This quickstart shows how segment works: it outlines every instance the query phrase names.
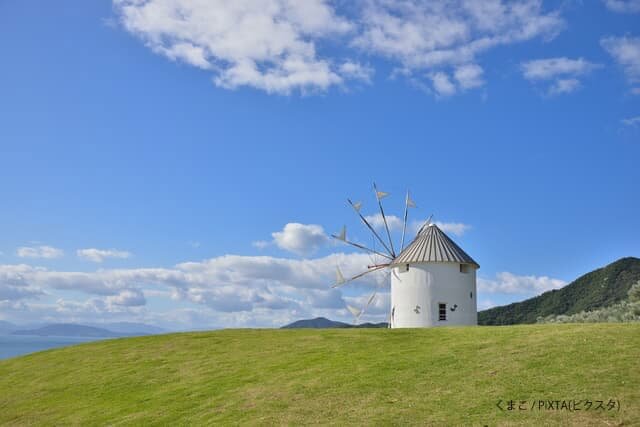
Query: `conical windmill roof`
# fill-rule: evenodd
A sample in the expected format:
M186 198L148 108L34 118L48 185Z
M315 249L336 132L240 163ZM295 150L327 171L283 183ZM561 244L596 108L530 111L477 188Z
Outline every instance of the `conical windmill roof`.
M392 262L392 264L404 264L428 262L453 262L463 264L471 264L479 269L479 264L474 261L471 257L454 242L436 225L432 223L420 231L416 237Z

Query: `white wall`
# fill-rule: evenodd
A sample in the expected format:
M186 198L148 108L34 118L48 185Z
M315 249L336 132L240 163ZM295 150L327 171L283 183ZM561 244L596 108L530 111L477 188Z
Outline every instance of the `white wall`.
M423 263L410 265L407 272L405 265L394 267L391 271L391 309L393 314L390 327L399 328L424 327L455 325L477 325L477 317L476 270L474 266L468 265L468 273L460 273L460 263ZM447 321L439 321L438 303L445 303L447 310ZM450 310L456 305L455 311Z

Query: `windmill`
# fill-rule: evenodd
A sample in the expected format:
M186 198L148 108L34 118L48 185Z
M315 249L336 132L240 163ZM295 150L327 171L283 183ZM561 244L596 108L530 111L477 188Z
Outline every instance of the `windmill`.
M348 203L371 234L373 247L368 247L362 244L348 240L346 226L343 227L339 234L334 234L330 236L339 241L354 247L371 255L371 264L367 265L365 270L353 276L345 278L339 266L336 266L336 281L331 288L338 288L353 282L369 274L376 272L383 272L390 274L392 263L404 248L409 209L417 207L415 203L410 197L409 191L406 192L401 241L397 253L394 245L386 215L383 206L382 200L391 194L380 190L373 182L373 189L386 234L386 240L381 236L362 213L362 201L354 202L350 199L346 199ZM362 308L346 305L356 323L373 302L376 297L378 289L376 288ZM378 243L382 246L378 249L375 247Z

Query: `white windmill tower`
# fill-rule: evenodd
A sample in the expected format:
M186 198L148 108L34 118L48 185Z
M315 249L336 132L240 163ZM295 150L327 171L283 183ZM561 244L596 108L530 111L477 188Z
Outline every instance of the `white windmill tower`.
M452 325L477 325L476 271L480 266L435 224L431 222L431 218L422 226L411 243L404 247L404 243L409 209L415 206L408 193L406 197L401 244L397 255L395 250L382 204L382 200L389 193L379 191L374 182L374 190L388 239L386 243L361 213L362 203L348 201L365 225L384 249L376 250L348 240L345 226L339 235L331 235L336 239L385 259L383 263L373 263L364 271L346 280L337 266L337 280L333 287L339 287L373 272L386 270L391 273L391 299L389 319L390 328L426 327ZM376 293L374 291L363 308L347 306L357 321L375 299Z

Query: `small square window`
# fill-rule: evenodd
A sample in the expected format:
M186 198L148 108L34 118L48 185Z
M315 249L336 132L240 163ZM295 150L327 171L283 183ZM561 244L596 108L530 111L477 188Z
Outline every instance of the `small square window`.
M446 314L447 316L446 307L446 303L439 303L439 321L446 321Z
M467 264L460 264L460 273L464 273L465 274L469 273L470 269L469 265Z

